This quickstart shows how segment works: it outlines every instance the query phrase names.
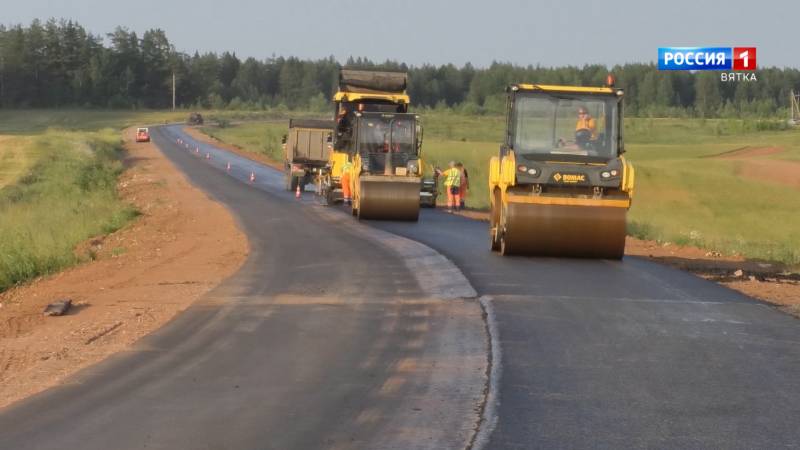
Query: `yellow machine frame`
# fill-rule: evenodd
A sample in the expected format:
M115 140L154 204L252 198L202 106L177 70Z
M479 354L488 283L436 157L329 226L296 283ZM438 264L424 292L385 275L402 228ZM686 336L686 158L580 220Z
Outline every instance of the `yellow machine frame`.
M562 194L556 195L537 194L526 190L514 189L517 185L517 159L513 149L508 149L502 157L495 156L490 159L489 172L489 198L492 210L490 235L493 249L499 249L499 230L503 208L513 204L541 205L545 208L550 207L595 207L606 210L609 208L629 210L634 192L635 171L633 167L622 155L618 156L622 172L619 190L624 193L625 197L595 198L591 196ZM600 95L623 95L622 91L612 87L592 87L522 84L515 84L510 87L511 91L517 92L521 91ZM604 163L579 162L571 163L560 161L543 161L544 164L555 163L562 165L571 164L578 166L604 166Z

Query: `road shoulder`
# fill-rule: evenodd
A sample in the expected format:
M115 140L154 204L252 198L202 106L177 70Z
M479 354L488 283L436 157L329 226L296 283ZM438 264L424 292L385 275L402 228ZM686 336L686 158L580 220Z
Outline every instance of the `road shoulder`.
M249 251L247 240L228 211L191 185L183 174L174 167L153 144L133 144L133 129L125 130L126 168L118 183L118 190L123 200L133 205L143 214L130 225L113 234L90 239L75 251L95 257L93 261L12 289L0 295L0 408L63 382L72 374L128 347L143 336L158 328L237 270L243 263ZM70 298L74 306L67 315L60 317L44 317L42 312L47 304L62 298Z

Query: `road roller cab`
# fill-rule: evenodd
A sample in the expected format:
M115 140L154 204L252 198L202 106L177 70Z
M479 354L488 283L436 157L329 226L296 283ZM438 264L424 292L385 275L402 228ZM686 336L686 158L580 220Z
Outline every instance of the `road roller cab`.
M340 71L338 91L334 97L336 124L333 148L329 164L329 175L323 184L323 190L331 201L337 198L335 193L341 191L345 198L352 194L352 212L362 219L417 220L419 212L422 163L420 156L422 133L419 117L408 113L409 98L406 92L407 74L403 72L395 72L360 70L344 68Z
M621 258L624 252L626 228L626 214L632 200L634 175L633 167L624 159L622 90L614 87L612 78L606 87L583 87L525 84L512 84L508 89L506 136L498 156L491 158L489 188L491 207L490 241L492 249L505 254L528 254L554 256Z
M421 126L417 115L405 113L386 113L367 112L356 114L352 160L352 176L350 180L353 194L353 212L361 219L417 220L419 214L422 162L420 157L421 141Z

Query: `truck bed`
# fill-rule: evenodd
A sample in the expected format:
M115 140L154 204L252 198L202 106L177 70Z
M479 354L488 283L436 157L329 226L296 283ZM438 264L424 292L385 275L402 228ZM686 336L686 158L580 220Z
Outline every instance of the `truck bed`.
M328 138L329 134L333 132L335 126L335 122L331 120L301 119L291 119L289 125L289 132L287 137L286 154L286 160L291 163L299 163L318 166L327 163L330 152Z

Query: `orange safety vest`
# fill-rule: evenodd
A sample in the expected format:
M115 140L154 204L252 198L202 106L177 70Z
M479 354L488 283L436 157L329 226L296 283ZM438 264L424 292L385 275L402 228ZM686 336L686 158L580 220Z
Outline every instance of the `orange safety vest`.
M583 130L589 130L591 133L592 140L597 138L596 122L594 118L588 116L585 118L578 118L576 125L576 131Z

